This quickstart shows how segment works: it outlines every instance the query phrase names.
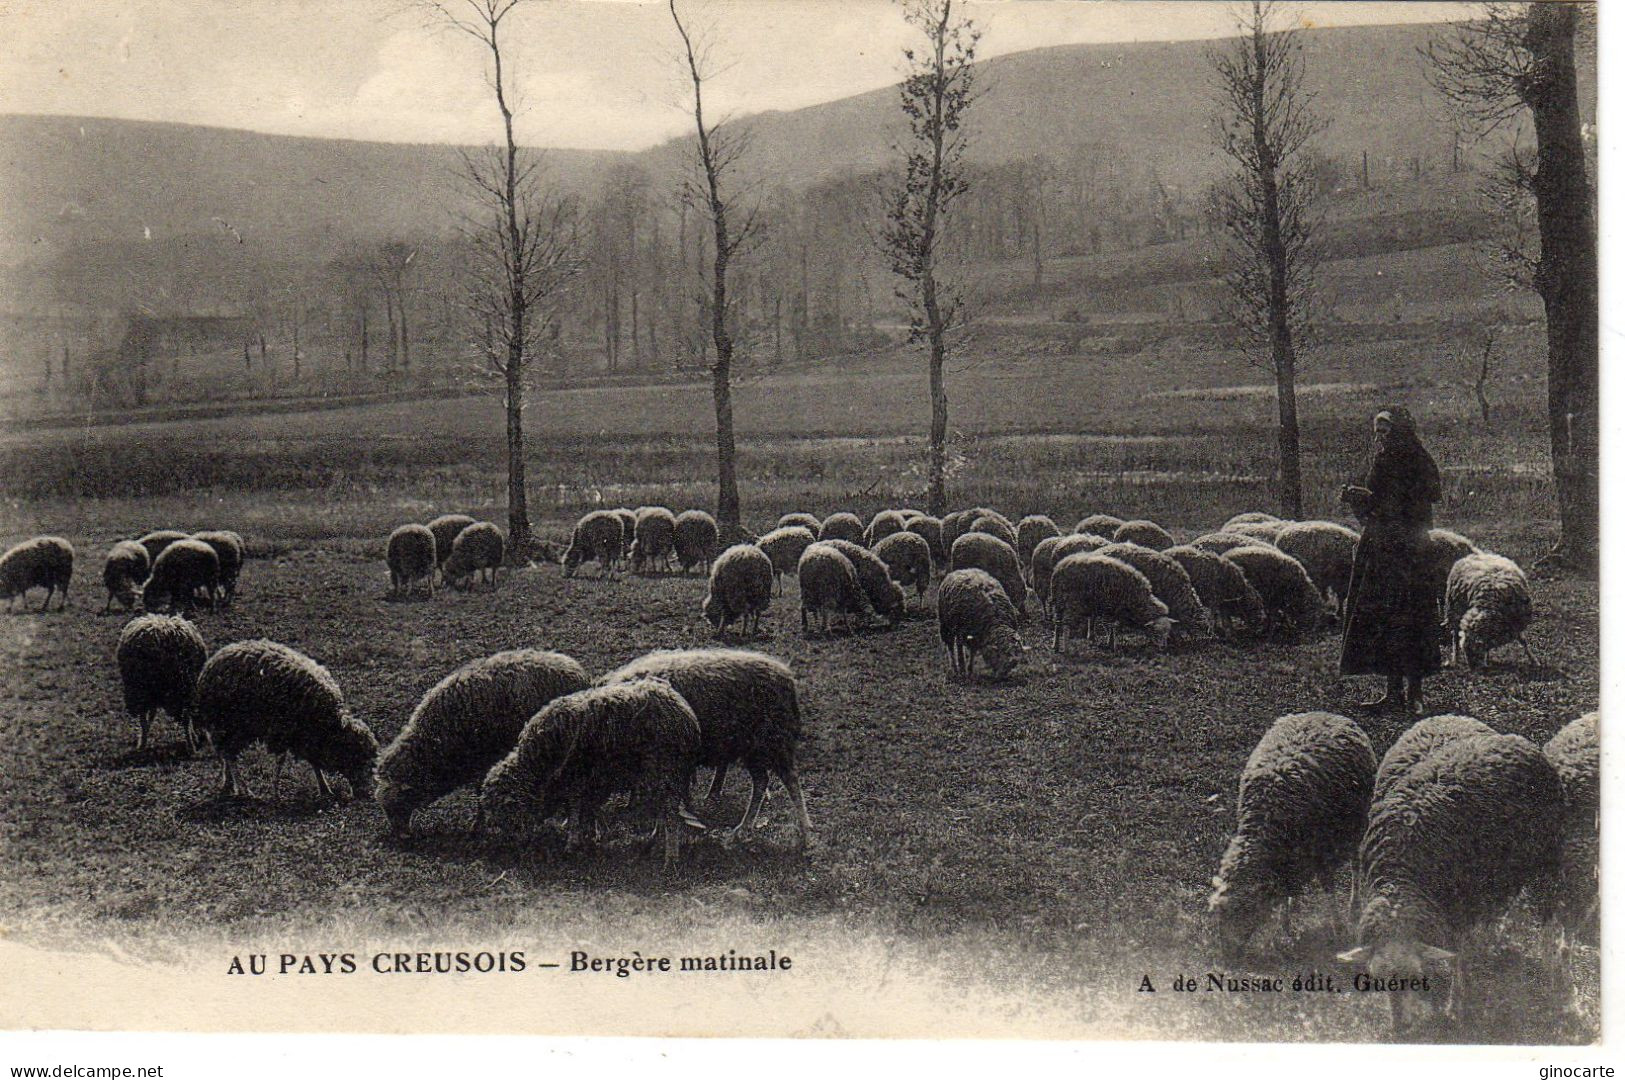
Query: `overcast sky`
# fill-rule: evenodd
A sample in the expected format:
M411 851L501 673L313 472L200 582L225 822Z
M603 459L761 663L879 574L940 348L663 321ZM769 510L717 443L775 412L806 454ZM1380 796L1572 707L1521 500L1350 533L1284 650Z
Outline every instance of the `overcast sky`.
M479 44L461 35L432 31L399 0L0 0L0 112L92 115L241 127L263 132L390 141L484 143L500 131ZM674 33L666 5L635 0L541 0L511 20L512 75L521 90L521 140L534 145L639 149L684 130ZM708 89L708 107L733 114L796 108L887 85L899 78L901 47L912 38L892 0L679 0L679 8L712 33L718 74ZM1233 23L1230 5L1214 3L1081 0L982 0L967 7L985 31L980 54L987 57L1053 44L1220 37ZM1295 7L1313 26L1456 19L1478 5L1313 1Z

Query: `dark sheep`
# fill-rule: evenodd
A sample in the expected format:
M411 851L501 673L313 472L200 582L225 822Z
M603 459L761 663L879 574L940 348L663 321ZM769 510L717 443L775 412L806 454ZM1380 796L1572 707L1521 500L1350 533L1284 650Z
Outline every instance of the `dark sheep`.
M806 547L799 561L797 571L800 588L802 629L805 634L810 630L809 616L814 612L819 616L822 630L827 633L829 615L832 611L841 615L848 633L852 632L851 616L856 615L865 619L872 611L872 606L851 561L839 550L827 543L819 542Z
M793 512L782 515L776 524L776 528L801 527L808 529L813 535L816 541L821 527L821 519L809 513L801 512Z
M703 573L709 572L711 561L719 547L719 532L718 523L712 515L703 510L689 509L676 516L673 525L673 550L680 570L684 573L696 568Z
M1015 550L1011 545L988 533L973 529L955 540L950 550L950 570L976 568L984 570L997 580L1005 590L1018 615L1025 616L1026 586Z
M902 530L885 536L876 543L873 549L875 555L885 563L892 579L905 588L913 585L918 597L925 597L933 577L933 561L928 541L922 536L912 531Z
M757 652L723 649L652 652L602 677L600 685L617 684L652 676L670 684L692 708L699 726L700 746L695 764L714 770L708 800L713 800L721 793L728 768L737 763L745 768L753 781L750 804L730 835L737 837L758 819L767 791L769 774L779 777L795 808L800 847L805 850L810 840L810 824L795 765L795 749L803 731L795 677L784 662Z
M1301 563L1312 580L1321 591L1332 595L1336 603L1335 612L1340 615L1353 571L1354 552L1359 538L1354 530L1335 522L1325 521L1309 521L1285 524L1275 537L1275 546Z
M1117 543L1132 543L1156 551L1162 551L1175 545L1173 538L1163 527L1149 520L1130 520L1119 525L1112 533L1112 540Z
M636 515L633 510L626 508L619 508L613 511L620 522L622 527L622 542L618 560L623 563L628 560L635 539L636 527Z
M45 587L47 591L40 611L48 610L51 597L60 590L62 598L60 608L65 609L68 602L68 590L73 568L74 550L68 540L53 536L41 536L16 544L0 556L0 599L11 601L22 596L26 607L26 592L33 587Z
M373 796L378 743L368 726L350 714L338 684L321 664L286 645L262 639L232 643L217 651L201 669L195 696L197 727L209 736L223 764L223 796L246 794L236 766L239 753L258 741L279 758L276 781L289 753L309 763L315 772L319 791L325 798L333 795L325 773L332 772L344 778L357 798Z
M1111 514L1097 513L1085 517L1079 520L1074 527L1073 532L1082 535L1096 535L1111 540L1119 527L1124 524L1124 520Z
M892 580L887 564L872 552L858 543L828 538L819 542L835 549L847 558L854 568L858 581L874 611L886 619L889 625L896 626L901 620L905 611L906 599L900 586Z
M819 541L842 540L861 545L864 537L864 525L856 515L849 512L836 512L825 518L818 531Z
M758 539L756 544L768 557L773 568L775 583L782 594L782 575L795 575L801 555L816 540L813 532L803 526L782 526L772 530Z
M413 813L463 786L479 784L496 763L512 751L526 722L556 698L586 689L591 680L578 662L562 653L531 649L504 651L469 662L443 678L423 696L398 736L380 756L377 768L377 800L397 835L409 832Z
M987 572L977 568L952 570L943 578L938 595L939 633L955 674L967 677L973 673L975 660L980 654L994 679L1006 679L1017 667L1025 650L1017 629L1018 616L1003 586Z
M219 564L219 578L224 600L228 604L234 601L239 578L245 562L246 547L242 535L230 530L211 530L196 533L190 538L207 544L215 550Z
M142 590L142 606L150 612L163 603L189 611L194 609L199 589L203 591L210 608L215 605L219 584L219 561L214 549L208 544L188 538L167 545L153 563L150 575Z
M162 551L174 542L190 538L190 534L175 530L154 530L140 537L136 542L141 544L147 551L150 561L155 562Z
M905 530L906 520L901 512L894 510L881 510L873 516L865 530L863 541L866 546L872 549L885 537Z
M623 519L615 511L599 510L590 512L579 519L574 528L568 548L563 557L563 572L566 577L574 576L580 566L588 560L597 560L601 569L601 576L608 576L614 566L619 560L626 543Z
M1146 576L1152 587L1154 596L1167 606L1170 618L1185 633L1213 634L1213 617L1200 599L1187 572L1181 563L1166 553L1137 544L1118 542L1098 548L1098 554L1117 559L1132 566Z
M138 722L136 750L147 748L151 723L160 709L183 727L188 750L195 750L197 743L190 711L199 675L208 657L205 641L191 622L179 617L142 614L125 625L116 645L115 658L120 674L126 711Z
M464 528L453 541L451 554L442 565L443 578L455 588L463 590L471 588L476 574L495 591L498 581L498 574L505 557L505 540L499 528L493 523L486 521L475 523Z
M1169 548L1164 554L1175 560L1186 572L1199 600L1211 613L1219 629L1227 636L1232 635L1231 620L1238 619L1255 634L1262 634L1267 627L1267 612L1263 599L1249 582L1239 566L1210 551L1186 545Z
M394 597L410 587L411 583L420 579L426 581L429 595L433 597L434 589L433 579L438 560L434 534L424 525L406 524L394 529L387 540L386 559L391 581L390 595Z
M1111 542L1106 538L1092 534L1071 533L1041 541L1034 550L1029 570L1033 591L1046 611L1051 605L1051 584L1054 567L1064 558L1072 554L1095 551Z
M774 576L773 564L767 555L753 544L737 544L728 548L712 562L708 591L702 603L702 613L714 628L716 637L721 637L735 620L742 620L751 635L760 633L760 616L771 604Z
M645 506L636 510L635 538L629 555L633 572L655 573L669 570L675 530L676 518L671 511L663 507Z
M1060 529L1052 519L1045 515L1027 515L1017 524L1015 549L1020 563L1024 570L1030 571L1033 553L1039 543L1048 538L1061 536Z
M1266 636L1284 623L1295 633L1311 632L1321 628L1331 619L1331 613L1327 601L1299 562L1274 547L1256 545L1235 548L1221 556L1239 567L1265 603L1267 615Z
M438 562L442 566L450 557L455 539L462 530L476 523L474 518L465 514L447 514L436 517L427 523L427 527L434 536Z
M116 598L128 612L140 599L139 589L148 577L150 570L150 560L145 547L134 541L120 541L109 550L104 564L103 581L109 596L103 613L109 610Z
M596 832L597 812L612 795L626 793L642 799L656 816L667 870L676 862L680 843L680 811L700 749L700 730L693 710L669 682L648 678L607 686L597 686L555 699L526 723L513 750L492 768L482 785L480 814L483 825L505 834L532 832L549 819L568 812L570 848L590 843Z
M930 547L933 564L940 568L945 568L947 563L947 551L943 543L943 524L939 518L928 515L919 515L908 520L905 527L908 531L924 537Z

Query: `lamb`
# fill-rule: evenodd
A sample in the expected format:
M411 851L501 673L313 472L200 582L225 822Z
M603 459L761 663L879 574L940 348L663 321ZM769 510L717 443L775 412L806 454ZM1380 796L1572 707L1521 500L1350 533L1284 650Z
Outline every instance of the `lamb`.
M1232 633L1230 620L1238 618L1255 633L1263 633L1267 624L1267 612L1262 598L1249 582L1239 566L1212 552L1191 546L1175 546L1164 553L1175 560L1186 572L1199 600L1208 610L1227 637Z
M1339 523L1328 521L1286 523L1275 536L1275 546L1284 553L1298 560L1322 594L1330 594L1335 600L1334 612L1340 615L1352 575L1354 554L1359 537L1355 531Z
M1432 592L1436 596L1441 617L1444 612L1449 573L1459 559L1478 553L1479 549L1473 542L1457 533L1444 529L1435 528L1429 530L1419 555Z
M1244 512L1231 516L1218 531L1231 531L1234 526L1252 524L1280 522L1284 520L1275 515L1264 512Z
M140 537L136 542L141 544L147 551L150 561L155 561L164 549L172 543L190 538L190 534L175 530L154 530Z
M27 591L35 586L48 589L40 610L48 610L51 598L59 590L62 596L61 609L66 609L75 549L66 539L53 536L40 536L14 545L0 556L0 599L11 601L23 596L25 608Z
M1557 773L1563 792L1563 836L1556 884L1559 891L1557 910L1564 926L1576 928L1595 939L1598 931L1599 903L1598 885L1600 805L1600 771L1597 712L1591 712L1567 724L1542 749Z
M1014 552L1017 540L1014 530L1000 517L983 514L974 519L968 532L979 533L991 536L1001 541Z
M774 580L774 567L768 556L754 544L744 543L731 546L711 563L708 593L702 603L702 613L715 629L715 636L721 637L736 619L742 619L751 634L760 634L760 615L770 607Z
M1037 514L1023 517L1017 525L1015 549L1021 566L1030 572L1033 553L1037 546L1043 539L1061 536L1059 528L1051 518L1045 515Z
M378 744L369 727L349 712L338 684L322 665L292 647L258 638L226 645L209 658L199 675L195 697L197 728L210 737L223 766L223 796L247 794L236 767L239 753L259 741L271 754L280 755L276 773L278 787L283 766L289 753L312 765L322 797L334 796L325 773L333 772L344 778L357 798L372 797Z
M600 564L600 576L607 576L620 558L625 545L624 520L614 511L599 510L590 512L579 519L573 530L569 546L563 558L563 576L573 577L581 565L589 559L594 559Z
M1151 584L1154 596L1164 603L1174 624L1182 629L1198 630L1210 635L1214 632L1211 614L1198 597L1189 575L1181 564L1167 554L1133 543L1114 543L1098 549L1098 554L1117 559L1139 570Z
M1079 520L1073 529L1074 533L1082 535L1095 535L1110 539L1118 528L1124 524L1124 520L1113 515L1102 513L1097 513L1085 517Z
M675 516L667 508L654 506L643 506L636 511L635 537L629 556L633 570L653 573L669 569L676 522Z
M906 522L902 514L895 510L883 510L876 513L871 519L864 532L864 545L872 549L885 537L904 530Z
M1065 635L1075 634L1094 619L1108 619L1110 648L1115 646L1117 624L1121 623L1141 629L1159 649L1166 649L1172 625L1166 605L1155 598L1149 581L1141 572L1118 560L1096 554L1079 552L1057 562L1050 582L1051 608L1054 625L1052 648L1059 653Z
M651 676L669 683L692 709L699 727L700 742L695 764L714 770L708 800L713 800L721 793L729 767L740 763L752 778L752 795L746 810L729 835L734 839L757 821L767 793L769 774L779 777L795 808L800 850L810 844L810 824L795 764L795 749L803 731L795 677L784 662L755 651L719 649L652 652L603 676L598 685L620 684Z
M712 515L703 510L689 509L676 516L673 525L673 549L680 570L684 573L697 566L701 572L709 572L711 561L719 547L719 532L718 523Z
M817 534L820 541L841 540L861 544L864 532L864 525L856 515L849 512L837 512L827 516L821 524Z
M1470 668L1481 667L1490 651L1517 640L1531 664L1536 660L1523 635L1533 619L1533 607L1528 581L1517 563L1502 556L1486 552L1478 552L1457 560L1450 569L1446 588L1444 626L1450 635L1452 664L1458 663L1463 656Z
M842 540L831 540L826 538L818 543L828 545L846 557L853 566L858 581L875 613L884 617L890 626L896 626L901 620L904 613L906 601L902 588L892 580L887 564L872 552L856 543Z
M886 535L873 548L874 554L886 564L891 578L904 588L911 585L915 588L917 596L923 598L928 590L933 577L933 562L929 544L923 536L911 531L903 530Z
M215 550L219 563L220 583L225 602L229 604L234 601L237 585L245 559L245 544L241 535L232 530L210 530L194 534L191 538L206 543Z
M454 542L463 529L476 523L474 518L465 514L445 514L437 517L428 522L427 527L435 537L437 558L442 567L450 557Z
M204 590L210 607L214 607L219 581L219 560L213 548L205 543L187 538L167 545L153 563L150 575L142 590L142 606L150 612L163 602L190 612L195 604L198 590Z
M806 547L798 563L797 575L800 583L802 629L805 634L809 628L809 613L818 612L822 630L827 632L829 612L833 611L841 615L848 633L852 633L851 616L855 614L866 619L872 608L851 561L840 551L825 543L819 542Z
M1382 757L1377 772L1372 801L1384 799L1396 782L1420 761L1444 744L1460 737L1497 734L1494 729L1472 717L1456 715L1437 715L1420 720L1405 731L1400 736Z
M1249 546L1273 546L1256 537L1248 536L1233 532L1217 532L1204 534L1192 540L1189 546L1218 555L1223 555L1237 548Z
M986 571L1002 585L1018 615L1024 616L1026 604L1026 585L1015 550L1009 544L987 533L974 531L961 535L950 548L950 570L977 568Z
M1297 632L1319 629L1329 617L1325 599L1300 563L1276 548L1260 545L1234 548L1222 556L1242 570L1247 579L1264 601L1266 609L1266 636L1283 623Z
M1209 903L1226 956L1236 958L1279 900L1285 900L1288 919L1292 900L1317 880L1328 889L1338 868L1358 852L1378 766L1371 742L1359 726L1348 718L1322 711L1285 715L1274 722L1248 757L1239 781L1236 830L1222 858Z
M138 722L136 750L147 748L151 723L161 708L184 729L188 750L196 750L196 737L189 712L200 673L208 657L207 647L199 631L185 618L157 615L141 615L128 622L119 636L114 655L120 674L126 711Z
M906 525L906 530L921 536L926 540L930 548L934 566L945 566L947 559L947 550L943 544L943 525L941 519L928 515L919 515L909 520Z
M425 580L430 598L434 593L434 574L438 563L435 537L427 527L419 524L405 524L392 531L387 541L386 560L390 575L390 596L398 596L418 580Z
M809 513L801 512L793 512L782 515L776 524L776 528L801 527L808 529L817 540L821 525L821 519Z
M451 554L443 564L442 571L445 580L455 588L465 590L472 587L474 577L477 573L482 581L487 581L492 591L497 588L498 572L504 561L505 541L502 533L494 523L483 521L465 527L453 540Z
M814 534L804 526L783 526L770 531L757 540L756 544L768 557L773 568L773 578L781 594L783 590L781 575L795 574L800 557L807 547L816 541Z
M419 702L401 732L379 758L377 768L377 799L397 836L409 833L413 813L463 786L479 784L494 765L513 750L527 721L556 698L586 689L591 681L580 663L562 653L531 649L504 651L469 662L441 679Z
M972 675L976 657L980 653L994 679L1008 678L1019 663L1025 648L1016 628L1018 616L1003 586L983 569L969 568L950 571L943 579L938 594L939 632L955 675Z
M504 832L528 832L559 813L569 813L569 848L576 849L594 838L598 810L613 794L626 793L642 797L656 816L664 850L664 867L669 870L679 854L679 811L700 750L700 731L694 712L668 681L645 678L606 686L596 686L555 699L526 723L513 750L492 768L482 784L479 813L483 825Z
M1555 870L1560 843L1562 787L1554 768L1534 745L1516 735L1466 735L1445 741L1404 772L1372 806L1360 851L1364 905L1359 920L1358 947L1339 955L1345 963L1363 963L1373 979L1410 981L1446 964L1453 971L1446 1010L1452 1012L1464 989L1458 949L1460 935L1510 902L1525 885ZM1388 992L1394 1034L1433 1012L1434 1001L1409 992Z
M1114 542L1135 544L1157 551L1162 551L1175 545L1173 538L1164 528L1154 522L1147 520L1133 520L1125 522L1116 528L1111 535Z
M1091 552L1107 545L1110 541L1097 535L1070 533L1054 539L1053 543L1047 538L1035 548L1033 558L1029 570L1034 592L1046 610L1050 605L1051 583L1054 566L1067 555L1083 552Z
M109 550L104 565L103 580L109 596L103 613L110 609L115 598L128 610L134 607L139 598L139 586L145 582L150 570L150 560L145 548L135 541L120 541Z

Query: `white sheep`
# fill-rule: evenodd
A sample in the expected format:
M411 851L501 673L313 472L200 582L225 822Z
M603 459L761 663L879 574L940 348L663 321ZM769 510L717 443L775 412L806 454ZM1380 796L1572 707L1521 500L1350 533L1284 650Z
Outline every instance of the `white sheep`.
M976 568L984 570L997 580L1006 591L1018 615L1024 616L1026 609L1026 583L1021 570L1019 559L1012 545L988 532L974 529L959 536L950 547L950 570Z
M816 539L815 534L804 526L794 525L775 528L757 539L756 546L767 555L773 568L774 580L781 594L783 590L782 575L795 575L801 555Z
M1271 546L1249 545L1232 549L1221 556L1239 567L1266 604L1267 619L1266 636L1284 622L1295 634L1318 629L1331 618L1329 605L1302 565L1290 556Z
M1042 607L1048 609L1050 605L1050 587L1054 567L1062 559L1069 555L1081 552L1092 552L1112 542L1106 538L1092 534L1071 533L1043 540L1035 547L1029 567L1032 588Z
M1118 560L1092 553L1076 553L1061 560L1055 567L1050 584L1054 651L1060 652L1065 635L1074 635L1091 627L1094 619L1105 619L1108 626L1108 647L1115 647L1117 625L1121 623L1142 630L1160 650L1166 648L1172 625L1166 604L1155 598L1149 581L1141 572Z
M1016 628L1018 616L1001 584L984 570L969 568L951 571L942 579L938 595L939 632L954 672L965 677L973 673L975 658L980 654L994 679L1007 678L1020 661L1024 647Z
M1015 548L1021 565L1024 570L1030 571L1033 553L1039 543L1048 538L1061 536L1060 530L1052 518L1042 514L1026 515L1017 523Z
M820 542L807 546L798 562L797 575L800 587L802 628L804 633L809 632L809 614L818 613L822 631L827 632L829 615L832 611L841 615L847 632L853 632L851 618L854 614L865 619L873 610L851 561L840 551L826 543Z
M1172 622L1183 631L1213 634L1213 618L1195 591L1191 578L1181 563L1160 550L1154 550L1136 543L1117 542L1100 548L1097 553L1126 563L1144 574L1152 586L1154 596L1165 604Z
M1329 594L1335 601L1335 611L1341 615L1353 568L1354 554L1359 538L1354 530L1336 522L1318 520L1286 524L1277 532L1274 543L1278 549L1298 560L1322 594Z
M1206 607L1227 637L1231 634L1231 620L1238 618L1255 633L1263 633L1267 623L1267 614L1263 600L1237 565L1210 551L1187 545L1178 545L1163 553L1173 559L1185 570L1201 604Z
M774 570L770 558L753 543L732 545L711 562L708 591L702 603L702 613L715 629L715 636L721 637L736 619L742 619L750 634L759 634L761 614L770 606L773 588Z
M934 566L929 543L924 537L912 531L902 530L882 537L873 547L874 554L884 562L892 579L905 588L912 585L919 597L924 597L934 576Z
M1444 625L1450 636L1452 665L1464 657L1469 667L1478 668L1493 649L1517 641L1532 664L1536 659L1523 635L1533 619L1533 605L1527 577L1514 561L1485 551L1459 558L1452 566L1446 584Z
M1563 842L1556 884L1558 888L1557 911L1564 925L1595 939L1598 932L1599 904L1598 884L1600 808L1600 767L1597 712L1590 712L1569 723L1547 742L1542 750L1558 774L1564 793Z
M1163 527L1149 520L1137 519L1124 522L1111 533L1114 543L1131 543L1160 552L1175 545L1173 538Z

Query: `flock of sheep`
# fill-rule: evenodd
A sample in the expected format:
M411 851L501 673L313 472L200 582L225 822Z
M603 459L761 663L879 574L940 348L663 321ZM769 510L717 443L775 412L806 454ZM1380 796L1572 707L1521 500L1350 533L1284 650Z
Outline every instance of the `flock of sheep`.
M409 833L414 813L461 787L478 787L477 833L520 839L548 819L565 818L570 847L592 843L603 807L618 794L655 827L669 868L685 828L701 827L690 792L698 766L712 769L711 799L735 764L750 773L752 798L729 838L756 822L772 776L788 791L803 848L811 830L794 762L802 719L794 674L782 661L755 651L720 648L654 652L594 680L574 658L523 648L469 662L430 689L387 749L349 709L337 681L313 658L271 640L234 641L211 654L192 620L158 611L232 602L243 563L243 538L226 530L189 535L165 530L113 545L103 566L108 602L145 609L123 628L114 654L140 748L160 710L182 725L189 749L209 743L222 764L222 793L242 794L237 756L256 742L277 757L276 786L290 754L311 765L323 796L338 776L357 798L376 799L394 834ZM1009 677L1028 650L1020 634L1033 601L1047 613L1056 652L1071 638L1138 629L1162 649L1175 637L1301 634L1329 625L1344 602L1357 535L1337 522L1289 522L1251 512L1182 544L1156 523L1092 514L1065 534L1050 517L1032 514L1015 523L986 507L935 517L911 510L883 510L866 523L851 513L786 515L768 532L721 549L721 529L708 513L647 507L585 514L562 552L539 548L570 577L594 560L601 572L697 570L710 576L701 611L720 637L736 624L753 634L787 575L798 578L802 627L904 617L907 588L923 599L936 583L938 630L955 673L970 676L978 656L995 679ZM1463 929L1506 904L1525 884L1547 884L1568 927L1596 920L1596 714L1575 721L1542 750L1463 716L1421 720L1378 763L1368 736L1352 721L1323 712L1283 716L1264 736L1241 772L1237 827L1209 900L1225 946L1239 950L1274 908L1355 857L1359 948L1346 955L1379 978L1402 981L1449 963ZM1519 641L1533 616L1527 582L1516 564L1444 529L1431 532L1428 559L1452 653L1475 667L1492 648ZM392 595L441 580L466 590L478 574L495 590L506 545L498 527L460 514L396 528L386 543ZM74 549L59 537L35 537L0 555L0 600L42 587L66 601ZM1393 995L1396 1027L1409 999Z

